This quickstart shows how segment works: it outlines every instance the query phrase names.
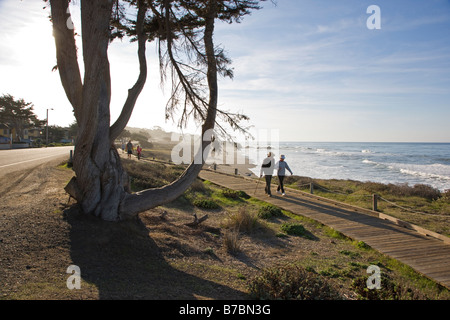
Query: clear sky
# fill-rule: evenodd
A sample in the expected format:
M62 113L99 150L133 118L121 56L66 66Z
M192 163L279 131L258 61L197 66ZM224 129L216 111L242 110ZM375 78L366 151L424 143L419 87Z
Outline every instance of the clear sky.
M216 24L215 42L224 46L233 61L234 80L221 79L219 85L219 104L223 109L245 112L256 129L279 130L280 139L292 141L365 141L450 142L450 0L278 0L276 6L270 1L263 3L264 8L245 18L241 24ZM51 26L48 18L49 8L43 11L44 3L39 0L0 0L0 94L10 94L34 103L37 116L44 120L49 107L49 125L68 125L74 121L71 107L66 98L59 80L59 73L51 71L56 62ZM138 101L128 126L151 128L156 125L172 131L173 124L164 120L165 99L160 86L156 52L154 45L148 45L149 72L146 86ZM119 114L128 90L135 82L138 71L135 43L124 41L111 44L109 56L112 70L113 93L111 109L113 121ZM372 20L374 12L366 13L370 5L378 5L380 20ZM367 19L371 22L379 22L380 29L368 29ZM79 6L72 6L76 26Z

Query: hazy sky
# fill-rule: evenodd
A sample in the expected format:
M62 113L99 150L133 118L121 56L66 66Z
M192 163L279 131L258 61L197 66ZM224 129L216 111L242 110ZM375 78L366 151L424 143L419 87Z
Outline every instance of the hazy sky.
M216 24L215 43L223 45L233 61L235 79L221 79L219 85L219 104L223 109L245 112L256 129L279 129L280 140L295 141L403 141L450 142L450 0L278 0L276 6L269 1L264 3L264 8L245 18L241 24ZM43 10L44 3L39 0L0 0L0 94L10 94L34 103L37 116L44 120L49 107L49 125L68 125L74 121L71 107L66 98L59 80L59 73L51 71L56 62L51 26L48 17L50 8ZM149 45L147 51L149 70L146 86L138 101L128 126L150 128L157 125L171 131L173 122L165 122L164 113L165 100L160 85L155 46ZM113 90L111 110L113 122L119 114L128 90L134 83L138 73L136 44L125 41L111 44L109 55L112 71ZM380 8L380 29L369 29L366 21L375 13L366 11L372 4ZM71 6L76 26L79 6Z

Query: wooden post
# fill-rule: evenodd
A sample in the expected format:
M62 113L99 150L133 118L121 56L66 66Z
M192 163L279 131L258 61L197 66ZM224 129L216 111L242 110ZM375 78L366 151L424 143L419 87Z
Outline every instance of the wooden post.
M310 193L313 194L314 192L314 186L312 182L310 184Z
M68 165L71 167L73 164L73 150L70 150L69 159Z
M214 171L216 171L216 163L214 163L213 166Z
M378 211L377 204L377 198L378 198L377 194L373 194L373 211Z

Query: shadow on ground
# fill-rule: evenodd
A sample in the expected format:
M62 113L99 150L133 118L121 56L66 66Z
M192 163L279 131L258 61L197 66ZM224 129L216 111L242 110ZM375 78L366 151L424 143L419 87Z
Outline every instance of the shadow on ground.
M169 300L206 298L224 300L249 298L244 293L175 269L166 262L154 240L149 236L149 231L139 219L116 223L103 221L81 213L76 205L65 210L64 215L71 227L70 236L71 249L70 253L73 264L80 267L82 280L96 287L98 291L98 299L160 299Z

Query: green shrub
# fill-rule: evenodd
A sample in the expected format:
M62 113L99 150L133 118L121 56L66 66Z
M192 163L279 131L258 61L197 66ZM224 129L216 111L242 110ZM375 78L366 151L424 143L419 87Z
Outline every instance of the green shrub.
M370 276L362 276L357 278L353 280L351 287L358 295L358 299L363 300L418 300L427 299L424 295L417 290L401 284L395 282L390 276L385 273L381 273L381 278L380 289L367 289L367 281Z
M238 191L230 189L225 189L221 191L221 192L224 197L233 199L237 199L241 198L246 199L251 198L243 191Z
M361 249L370 249L370 246L363 241L360 241L356 242L355 246L356 244L356 248L357 247Z
M306 231L306 229L301 224L287 223L283 223L281 226L281 230L290 235L299 235L299 236L303 235Z
M362 256L359 253L350 251L348 250L343 250L339 251L339 253L350 257L352 258L356 258Z
M338 239L344 240L348 238L345 235L338 231L332 228L325 226L324 229L324 233L328 236L333 238Z
M200 208L207 209L216 209L220 207L217 203L212 200L203 198L198 198L193 200L192 204Z
M250 197L246 192L242 191L238 191L239 197L245 199L249 199Z
M298 300L329 300L342 299L337 291L327 279L313 272L309 271L302 267L293 265L288 265L280 267L275 267L262 270L260 275L256 276L249 284L249 291L252 297L256 299Z
M282 231L289 235L300 236L310 240L313 240L315 237L307 230L303 227L303 225L295 223L283 223L280 228Z
M237 191L229 189L225 189L221 191L221 192L224 197L234 199L238 199L239 197L239 193Z
M279 217L283 215L281 209L275 206L268 204L269 205L264 205L261 207L260 208L258 212L258 217L262 218L263 219L269 219L272 217Z

